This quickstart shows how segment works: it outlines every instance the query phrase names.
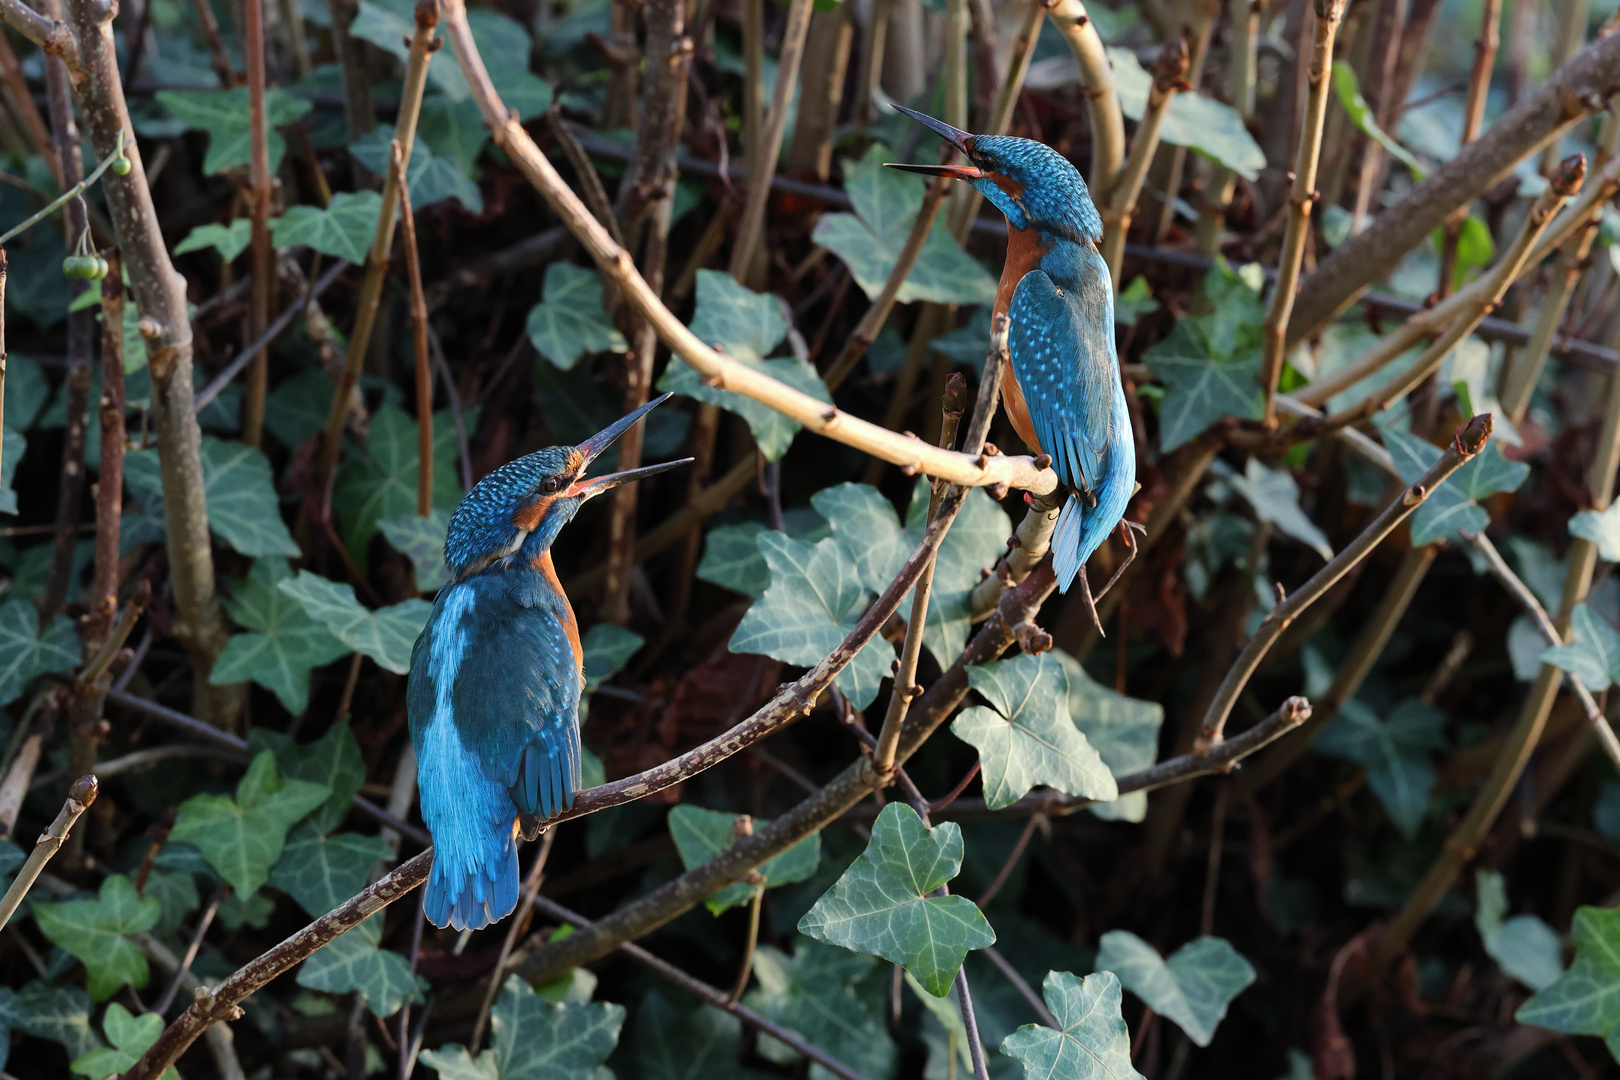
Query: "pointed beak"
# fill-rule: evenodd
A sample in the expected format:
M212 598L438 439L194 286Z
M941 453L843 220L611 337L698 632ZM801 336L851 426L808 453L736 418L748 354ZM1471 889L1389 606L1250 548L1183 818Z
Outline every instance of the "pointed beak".
M957 150L965 154L969 152L968 141L974 136L927 115L895 104L894 108L917 121L944 139ZM983 171L975 166L885 163L887 167L903 171L933 176L947 176L955 179L972 180L984 175Z
M589 498L625 483L661 473L691 462L692 458L688 458L596 477L578 479L563 493L565 497ZM623 434L655 407L672 397L673 393L666 393L637 409L577 446L581 459L580 470L585 469Z

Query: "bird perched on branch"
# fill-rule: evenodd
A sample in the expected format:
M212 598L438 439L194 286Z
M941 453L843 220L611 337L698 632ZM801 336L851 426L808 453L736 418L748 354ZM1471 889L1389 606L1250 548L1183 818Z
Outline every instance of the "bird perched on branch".
M1084 564L1116 527L1122 527L1130 553L1098 596L1102 597L1137 551L1130 525L1120 523L1135 486L1134 440L1115 349L1113 296L1109 271L1097 247L1103 236L1102 222L1079 173L1065 157L1041 143L1019 137L971 135L932 117L895 105L965 155L968 164L929 165L893 164L895 169L967 180L1007 217L1009 245L993 311L1008 315L1010 365L1002 369L1002 399L1014 428L1026 444L1050 456L1053 468L1068 494L1053 539L1054 565L1060 587L1065 593L1078 575L1094 622L1098 619Z
M438 594L431 617L413 649L407 694L409 728L418 763L421 812L434 841L435 857L424 900L425 916L436 925L476 930L512 912L519 896L515 835L533 839L545 822L572 805L582 780L578 710L583 684L583 654L577 619L556 575L549 548L585 501L617 486L675 468L691 458L590 478L583 475L594 459L669 394L664 394L577 446L551 447L509 462L482 479L458 506L449 524L445 559L451 580Z

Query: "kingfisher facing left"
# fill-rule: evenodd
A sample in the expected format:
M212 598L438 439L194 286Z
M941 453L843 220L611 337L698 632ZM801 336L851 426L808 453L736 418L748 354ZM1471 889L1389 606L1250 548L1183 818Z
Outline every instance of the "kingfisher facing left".
M1002 399L1010 421L1026 445L1050 456L1054 471L1069 494L1056 525L1052 548L1058 583L1065 593L1077 575L1095 622L1097 616L1085 569L1086 562L1120 524L1135 487L1135 446L1114 341L1114 301L1109 271L1097 247L1103 236L1102 222L1079 173L1063 155L1039 142L1018 137L975 135L896 104L896 108L936 133L967 158L967 165L892 165L902 170L967 180L1007 217L1009 243L993 312L1009 316L1008 346L1011 363L1002 370ZM1101 592L1105 593L1136 552L1129 523L1122 527L1129 554Z
M424 900L425 915L434 925L476 930L511 913L519 897L515 836L535 837L544 823L572 805L582 781L578 708L584 683L579 625L553 565L550 546L586 500L624 483L651 476L692 461L685 459L586 479L585 470L611 443L671 394L664 394L577 446L550 447L508 463L483 478L456 508L447 531L445 562L451 580L439 591L431 617L413 649L407 692L409 730L418 762L421 813L434 841L435 856Z

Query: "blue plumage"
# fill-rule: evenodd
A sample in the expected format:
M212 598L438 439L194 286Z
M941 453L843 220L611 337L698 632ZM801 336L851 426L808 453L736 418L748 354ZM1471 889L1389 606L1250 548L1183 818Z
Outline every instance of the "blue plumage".
M1109 272L1096 247L1104 230L1082 177L1068 160L1044 144L1016 137L971 135L923 115L902 109L965 153L970 165L900 165L894 167L967 180L1007 217L1010 242L994 310L1009 315L1010 369L1003 374L1003 401L1014 427L1027 444L1051 456L1053 469L1068 493L1053 538L1054 565L1060 589L1066 592L1078 575L1085 586L1084 564L1120 523L1135 486L1135 445L1115 348L1113 296Z
M426 917L436 925L476 930L511 913L518 898L516 834L532 837L548 821L572 806L582 781L578 707L584 684L579 626L553 569L549 546L585 500L619 484L673 468L678 461L586 480L581 477L591 461L666 394L577 447L552 447L507 464L483 479L454 511L446 539L446 564L452 580L438 595L431 616L414 648L406 696L410 733L417 757L421 813L434 839L435 859L424 902Z

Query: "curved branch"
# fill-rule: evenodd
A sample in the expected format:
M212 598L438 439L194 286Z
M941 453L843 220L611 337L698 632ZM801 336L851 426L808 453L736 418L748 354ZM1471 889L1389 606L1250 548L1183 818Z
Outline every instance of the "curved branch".
M1047 9L1051 21L1063 36L1079 65L1085 90L1092 137L1092 164L1089 180L1093 201L1104 204L1125 159L1124 121L1106 48L1080 0L1059 0Z
M67 67L74 83L79 84L85 76L80 64L78 42L69 27L63 22L48 18L35 11L23 0L0 0L0 20L8 24L47 54L59 56Z
M445 0L443 11L444 28L495 141L527 177L612 282L665 343L713 387L738 393L767 405L810 430L907 469L966 486L990 486L1001 483L1042 494L1055 489L1057 481L1050 469L1037 469L1030 457L971 455L943 450L915 437L903 435L845 413L823 401L788 386L757 369L722 354L699 339L663 303L638 271L630 254L618 245L566 184L517 119L505 108L489 77L468 25L464 0Z

